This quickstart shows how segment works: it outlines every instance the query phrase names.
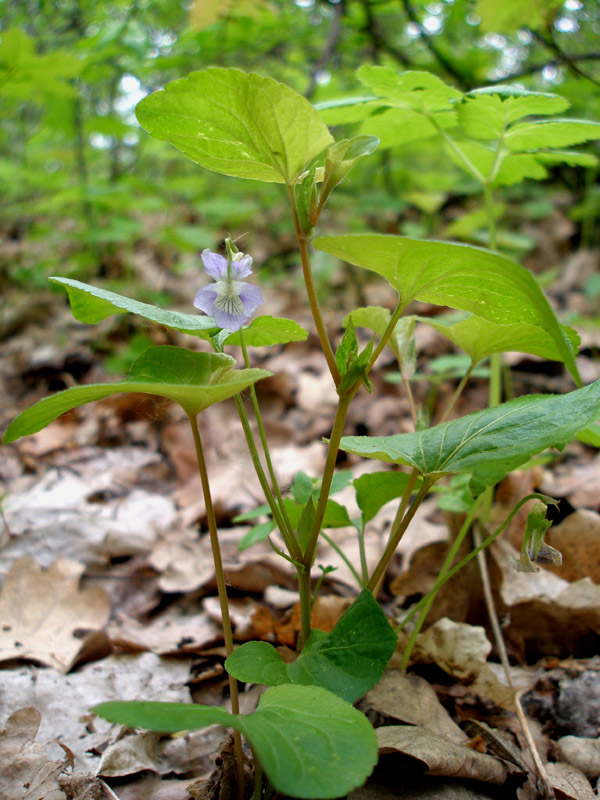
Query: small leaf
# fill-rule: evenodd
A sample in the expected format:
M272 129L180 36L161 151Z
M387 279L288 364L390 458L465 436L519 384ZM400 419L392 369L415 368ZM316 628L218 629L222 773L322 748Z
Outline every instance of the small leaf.
M165 90L154 93L139 103L136 112L140 124L155 138L168 141L196 163L215 172L243 178L282 183L293 186L308 164L334 141L328 130L308 101L287 86L272 79L230 68L209 68L168 84Z
M270 371L255 369L233 370L234 359L226 355L194 352L172 346L161 346L149 349L138 358L132 367L128 379L114 383L85 385L71 388L41 400L20 414L9 426L4 436L3 443L10 443L23 436L35 433L66 412L83 404L105 398L117 393L136 392L161 396L177 402L189 415L194 415L211 405L233 396L262 378L270 376Z
M323 205L332 191L344 178L361 158L374 152L379 143L379 139L374 136L359 135L349 139L344 139L331 146L326 152L324 176L319 199L319 206Z
M307 340L308 332L303 327L293 320L268 316L261 316L253 320L243 331L244 342L247 346L258 347L269 346ZM228 345L240 345L240 333L237 331L232 333L224 339L223 344Z
M328 499L322 524L322 528L335 528L346 527L352 525L348 512L345 506L343 506L332 499Z
M248 643L236 649L226 662L227 671L238 680L269 684L273 677L279 683L283 674L276 662L278 658L287 673L287 680L295 684L316 685L326 688L352 703L375 685L392 655L397 643L397 638L380 607L369 592L364 590L343 615L329 634L314 629L309 640L296 661L291 664L284 664L276 650L270 646L258 648L255 643Z
M468 311L502 326L522 322L541 327L549 333L562 359L576 382L580 382L571 344L559 324L548 302L531 274L516 262L491 251L467 245L422 240L376 234L319 237L313 242L316 248L382 275L398 293L405 305L414 299Z
M383 472L367 473L356 479L353 483L356 490L356 501L363 514L365 524L375 517L379 510L387 503L403 494L408 483L409 477L405 472L385 471Z
M102 703L91 710L111 721L132 726L172 732L196 729L218 724L237 729L247 738L276 791L293 797L330 799L343 796L366 780L377 762L377 746L375 732L366 717L346 702L320 687L285 685L271 687L261 696L257 709L252 714L241 716L232 715L220 707L148 702L116 702Z
M304 506L312 496L314 489L313 483L308 475L300 470L294 477L293 483L290 487L290 491L296 502Z
M304 506L301 513L297 528L298 542L303 553L305 552L310 536L310 534L315 515L315 507L311 496Z
M552 115L565 110L569 105L568 101L558 95L546 93L530 92L509 86L492 86L474 90L466 94L462 100L456 103L456 108L460 125L466 135L478 140L492 140L501 137L509 125L526 116L537 115Z
M583 388L561 396L545 395L530 395L418 432L385 437L342 437L340 448L345 451L398 464L407 464L419 470L421 474L435 479L449 473L471 473L470 489L474 493L480 493L487 486L494 485L509 472L524 463L532 456L550 447L561 447L585 426L600 418L600 380Z
M251 528L243 537L238 544L238 550L242 551L257 543L264 541L272 533L276 526L274 522L270 521L262 523L258 523Z
M600 425L596 422L591 425L577 432L576 437L578 440L589 446L600 448Z
M68 294L72 312L76 319L87 324L95 324L114 314L132 313L148 320L182 332L208 339L211 333L215 333L218 329L211 317L183 313L165 310L75 280L59 277L51 277L49 280L66 288Z

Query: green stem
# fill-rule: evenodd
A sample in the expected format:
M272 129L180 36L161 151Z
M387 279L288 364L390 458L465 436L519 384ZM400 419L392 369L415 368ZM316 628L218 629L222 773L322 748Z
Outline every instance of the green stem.
M476 548L464 558L459 563L443 576L440 572L435 584L428 594L415 606L398 627L398 631L402 630L426 604L430 595L435 593L462 568L478 555L478 553L494 541L506 528L523 505L530 500L537 499L547 503L548 497L539 493L531 493L520 500L502 524Z
M475 502L469 513L465 519L458 534L449 551L438 576L436 583L443 579L448 572L473 521L481 503L483 495L480 495ZM420 632L435 598L438 590L434 587L426 596L426 601L423 606L416 624L410 636L402 657L400 665L400 669L406 669L417 637Z
M391 531L389 540L385 550L371 577L367 588L374 594L388 567L401 540L404 533L434 482L432 479L425 478L419 491L407 511L401 519L397 516Z
M363 516L358 534L359 550L361 566L362 580L361 585L366 585L369 579L365 545L365 527L364 516Z
M266 462L273 489L279 505L280 513L288 532L292 533L292 527L285 506L272 461L262 417L254 384L250 387L251 395L251 399ZM240 341L245 368L250 368L250 363L243 333L243 329L239 329Z
M463 391L470 377L475 366L475 365L472 361L470 366L458 385L448 406L445 410L439 424L440 424L446 421L449 415Z
M310 573L316 550L318 538L325 513L331 485L335 469L339 446L342 437L347 414L350 403L355 394L359 383L350 392L340 397L336 411L327 453L326 461L323 473L319 498L315 512L314 518L303 559L306 571Z
M345 563L358 583L360 589L363 589L366 582L362 580L359 574L352 564L348 557L344 553L340 547L326 534L322 530L321 534L322 538L329 544ZM363 567L363 572L366 572L366 562ZM362 564L362 557L361 562Z
M311 580L310 568L302 570L298 570L297 576L300 599L301 629L301 639L298 645L299 652L306 644L310 636L311 630L311 615L312 603Z
M233 636L229 611L226 583L214 509L204 454L196 416L188 413L188 418L191 425L205 503L209 533L214 564L222 619L222 624L225 647L227 657L233 653ZM244 794L244 764L241 737L238 731L234 731L234 747L236 758L239 798L242 799ZM232 714L239 715L239 702L237 680L230 675L229 680Z
M237 394L234 398L255 471L275 522L283 538L290 555L295 562L300 562L302 558L302 553L289 523L282 516L278 505L265 474L253 436L250 424L241 397Z
M292 209L292 213L296 238L300 254L302 269L310 307L318 337L331 374L336 386L340 384L341 378L336 362L334 354L323 319L319 303L311 267L307 240L301 232L298 221L293 188L288 186L288 192Z
M366 370L367 375L373 366L387 344L406 306L406 304L399 298L397 305L388 324L384 333L374 351L372 355Z

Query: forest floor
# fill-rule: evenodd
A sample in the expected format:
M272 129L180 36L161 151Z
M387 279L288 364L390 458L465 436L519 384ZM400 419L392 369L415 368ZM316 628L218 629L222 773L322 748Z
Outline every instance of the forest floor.
M113 698L227 704L228 691L215 582L193 442L182 411L168 402L142 395L120 395L76 410L35 435L1 449L0 468L4 485L0 537L0 727L0 785L7 800L114 798L121 800L180 800L229 797L229 763L223 729L215 727L177 737L124 730L88 713L91 705ZM545 796L514 701L518 695L529 732L556 798L593 799L600 766L600 462L596 450L575 442L527 470L514 473L498 487L494 518L499 523L521 497L535 489L561 500L547 541L563 553L563 566L527 575L514 571L509 560L520 549L526 508L487 553L490 586L510 664L508 677L499 660L476 560L441 590L419 639L408 674L398 670L395 656L381 681L359 704L373 722L396 732L382 747L380 765L366 786L352 793L353 800L389 798L531 798ZM49 393L77 383L114 379L133 354L126 341L203 347L197 340L116 316L90 328L74 320L62 295L47 292L34 299L17 296L4 313L0 364L2 430L17 412ZM235 523L236 516L263 503L232 400L203 411L200 419L228 577L236 642L263 639L291 652L299 632L293 570L264 542L240 551L237 546L250 526ZM252 363L275 374L256 385L277 472L286 487L299 470L319 476L337 397L313 335L305 342L252 352ZM461 518L439 509L435 496L423 505L403 541L380 594L388 618L398 621L431 587ZM399 385L385 381L395 364L387 356L373 373L374 394L360 393L351 409L345 433L384 435L411 430L410 409ZM356 580L332 546L322 543L316 564L336 569L325 576L313 613L313 626L330 631L357 593ZM598 253L552 253L563 272L548 294L559 314L593 314L582 287L599 262ZM575 388L560 365L510 353L513 393L561 393ZM188 274L168 277L152 255L140 249L133 259L134 280L166 289L190 313L189 287L203 281ZM430 361L454 351L434 330L422 325L417 334L418 371L431 376ZM578 364L585 384L600 377L599 331L584 327ZM313 330L294 293L267 288L264 313L291 317ZM435 422L457 381L415 382L416 400L430 407ZM367 559L374 564L382 551L394 510L390 503L368 527ZM486 406L487 381L473 378L453 414L459 416ZM335 544L358 561L356 530L342 527L328 532ZM377 283L362 286L365 304L391 304L390 293ZM357 476L376 466L348 456L337 465ZM240 702L247 713L256 705L260 687L246 687ZM333 293L341 307L348 289L341 269ZM339 307L326 318L331 330L339 332L343 312ZM347 486L334 499L351 507L354 497ZM435 307L419 305L419 314L437 314Z

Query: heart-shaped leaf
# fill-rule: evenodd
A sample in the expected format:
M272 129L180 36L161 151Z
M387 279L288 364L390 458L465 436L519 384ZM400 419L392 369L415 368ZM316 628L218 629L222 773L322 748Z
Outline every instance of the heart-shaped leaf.
M87 324L95 324L112 315L127 313L135 314L143 318L170 328L205 339L219 330L212 317L188 314L161 309L146 303L137 301L107 290L102 289L71 279L59 277L52 277L48 280L65 287L68 294L72 312L76 319Z
M230 68L210 68L171 83L163 90L150 95L138 104L136 112L140 124L155 138L168 141L196 163L215 172L243 178L294 185L306 166L333 142L333 138L317 113L307 100L287 86L272 79Z
M259 369L234 370L235 359L223 354L198 353L171 346L161 346L149 349L136 360L126 380L107 384L93 384L71 388L41 400L20 414L9 426L3 438L5 444L40 430L62 414L78 406L122 392L137 392L165 397L175 401L190 415L194 415L211 405L233 396L259 380L272 374L268 371Z
M531 274L517 263L494 252L473 246L374 234L360 234L332 237L320 237L313 242L316 248L382 275L398 293L405 306L414 299L468 311L503 326L521 322L541 327L549 333L561 358L576 382L580 382L571 344L558 322L548 302Z
M374 686L381 676L396 647L397 637L380 607L370 592L365 589L343 615L329 634L315 628L296 662L285 664L274 647L264 642L250 642L236 649L226 662L226 668L231 675L239 680L270 685L290 682L295 684L316 685L326 688L348 701L353 702Z
M366 717L342 699L319 687L286 684L268 689L261 697L256 711L248 715L231 715L224 708L181 704L146 702L107 702L92 708L94 712L111 721L130 726L170 732L196 729L218 724L239 730L248 740L276 791L289 796L303 798L338 798L364 782L377 762L377 745L375 732Z
M600 418L600 380L565 395L530 395L421 431L387 437L342 437L340 449L363 456L415 467L422 475L436 478L449 473L471 473L470 489L478 494L487 486L495 484L509 472L524 463L532 456L552 446L562 447L580 431Z
M406 489L410 476L405 472L386 471L382 472L367 473L354 480L353 484L356 491L356 501L363 514L364 523L369 522L385 504L402 495Z

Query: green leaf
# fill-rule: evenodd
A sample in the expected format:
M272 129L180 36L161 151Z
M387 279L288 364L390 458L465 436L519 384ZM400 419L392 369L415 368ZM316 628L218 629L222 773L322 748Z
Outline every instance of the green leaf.
M161 309L151 305L128 298L110 291L101 289L72 279L52 276L49 280L66 288L68 294L72 312L76 319L87 324L95 324L112 315L127 313L135 314L145 319L182 332L208 339L211 333L216 333L218 329L211 317L181 313Z
M279 683L284 675L277 663L278 658L287 674L287 680L295 684L316 685L326 688L352 703L376 684L392 655L397 643L397 638L380 607L369 591L364 590L347 610L329 634L319 630L313 630L308 642L296 661L291 664L284 664L276 650L271 645L256 647L257 643L248 643L236 649L226 662L226 668L233 677L243 681L269 684L273 678Z
M293 483L290 487L290 491L296 502L304 506L312 496L314 488L313 483L309 476L300 470L294 477Z
M578 440L589 446L600 448L600 424L596 422L577 432L576 437Z
M555 0L503 0L499 2L495 0L477 0L476 13L481 19L481 29L485 32L493 32L512 33L522 28L538 29L544 27L550 27L561 4Z
M313 242L316 248L382 275L398 293L405 306L414 299L468 311L475 315L500 325L507 325L523 322L543 328L551 337L559 354L576 382L580 383L572 347L541 290L530 273L514 261L491 251L467 245L422 240L375 234L319 237Z
M600 380L583 388L561 396L545 395L530 395L418 432L385 437L342 437L340 448L345 451L398 464L407 464L419 470L422 475L437 478L449 473L471 473L471 491L478 493L502 479L507 473L524 463L532 456L552 446L561 447L584 427L596 421L600 416Z
M379 510L387 503L403 494L408 483L409 477L405 472L383 471L364 474L353 482L356 492L356 501L362 513L365 524L375 517Z
M569 101L559 95L548 93L532 92L512 86L499 85L479 88L469 92L456 105L460 125L467 135L476 139L494 139L499 137L507 126L526 116L541 115L552 115L566 110L569 106Z
M535 156L538 162L552 166L559 164L565 163L571 166L580 166L586 168L596 167L599 162L598 158L591 153L574 151L552 150L554 151L540 152L536 153Z
M346 507L331 499L328 499L322 524L322 528L335 528L346 527L352 525L352 522L347 511Z
M415 317L402 317L397 323L391 335L388 340L387 345L394 354L401 365L405 378L410 378L414 372L416 361L416 355L414 335ZM384 334L391 319L391 312L386 308L375 306L370 306L353 310L345 319L343 323L346 326L350 318L356 327L364 327L372 331L381 339Z
M508 148L515 152L526 150L537 150L548 147L565 147L600 138L600 123L591 121L575 119L553 120L554 121L539 120L526 122L514 125L506 133L504 139Z
M463 350L471 359L472 363L476 364L491 354L511 351L527 353L551 360L560 361L564 360L555 342L547 331L540 327L521 322L508 325L500 325L480 317L472 316L457 322L439 317L417 317L419 321L431 326ZM579 336L572 328L561 326L565 335L569 340L575 354L580 342Z
M462 93L446 84L437 77L429 72L416 71L408 71L400 74L390 67L367 65L363 65L357 71L357 76L362 83L372 89L375 94L385 98L397 107L411 109L422 112L433 112L451 109L451 101L462 97Z
M374 152L379 143L379 138L372 136L359 135L349 139L344 139L331 146L326 152L325 161L324 177L318 204L323 205L333 189L350 171L361 158Z
M258 347L269 346L307 340L308 332L296 322L290 319L267 316L261 316L253 320L243 331L244 342L247 346ZM232 333L223 341L224 345L240 345L240 335L237 331Z
M93 384L71 388L41 400L20 414L9 426L4 436L3 443L10 443L23 436L35 433L66 412L83 404L105 398L117 393L136 392L161 396L177 402L190 415L195 415L209 406L231 397L259 380L272 374L268 371L259 369L234 370L234 359L226 355L194 352L172 346L162 346L149 349L135 361L126 380L107 384Z
M305 552L310 536L310 534L315 515L315 506L311 496L304 506L301 512L299 521L297 525L297 534L300 547L303 553Z
M202 728L214 723L237 729L247 738L276 791L286 795L302 798L338 798L364 782L377 762L377 746L375 732L366 717L346 702L320 687L286 685L271 687L261 696L257 709L252 714L241 716L231 715L223 708L169 703L119 702L102 703L91 710L110 721L132 726L172 732Z
M251 528L243 537L238 544L238 550L242 551L257 543L264 541L272 533L276 526L274 522L270 521L262 523L258 523Z
M308 164L334 142L329 131L309 102L287 86L272 79L234 69L210 68L168 84L165 90L157 92L142 100L136 110L139 123L155 138L168 141L195 162L208 169L227 175L270 182L278 182L293 186Z

